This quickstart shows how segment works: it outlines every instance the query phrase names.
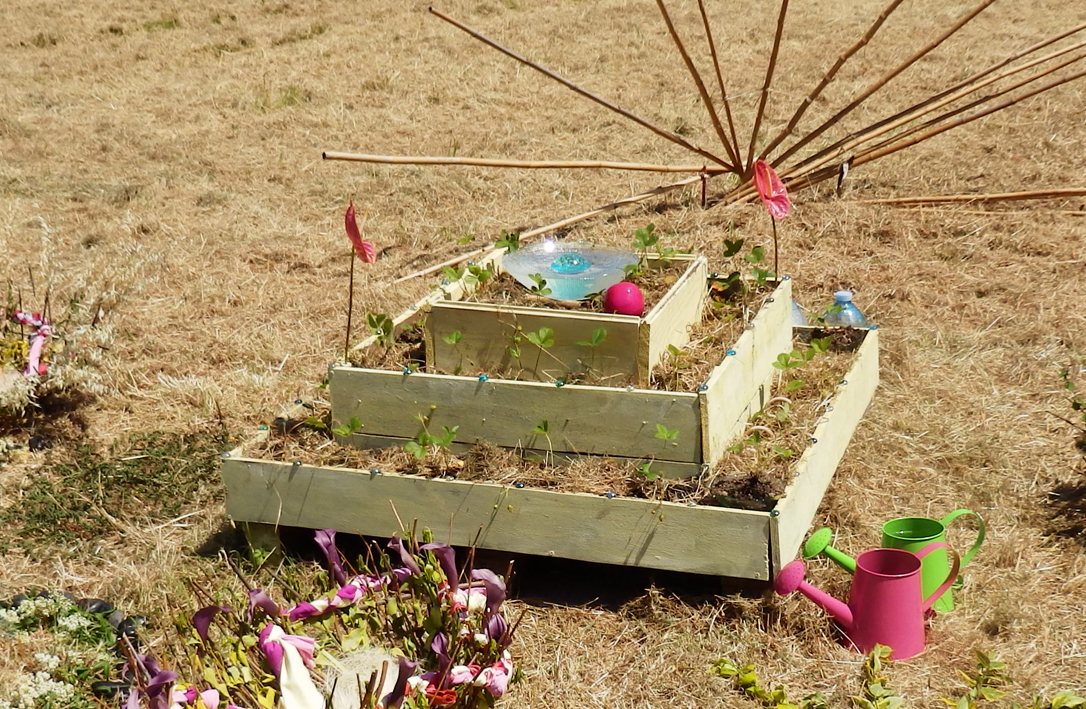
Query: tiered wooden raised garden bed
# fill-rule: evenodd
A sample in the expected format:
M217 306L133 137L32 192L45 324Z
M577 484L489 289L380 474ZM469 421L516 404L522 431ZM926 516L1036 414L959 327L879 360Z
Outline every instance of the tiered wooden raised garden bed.
M265 524L334 529L387 537L399 531L397 520L415 520L451 543L499 550L705 574L766 580L795 554L854 429L870 401L878 379L878 332L872 329L858 349L851 369L796 466L794 480L773 510L766 512L564 492L382 472L314 466L247 458L245 445L224 456L222 471L228 490L227 515L266 532ZM339 364L331 366L329 384L334 424L360 418L364 431L340 439L364 448L402 445L419 432L418 414L429 418L430 429L458 425L454 451L481 441L557 456L596 455L619 459L652 460L653 469L675 478L695 475L719 459L743 429L748 416L765 402L776 356L792 348L790 280L780 282L752 322L697 393L502 380L357 368ZM532 430L543 418L551 421L550 450L542 449ZM656 438L656 423L680 432L673 441ZM400 324L416 317L431 301L396 319ZM463 294L461 286L453 284L453 295Z

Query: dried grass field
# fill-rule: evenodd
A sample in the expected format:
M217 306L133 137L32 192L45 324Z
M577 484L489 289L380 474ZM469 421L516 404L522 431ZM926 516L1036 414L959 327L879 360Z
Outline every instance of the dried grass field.
M117 335L107 355L109 392L76 408L5 421L3 434L21 442L38 433L53 438L53 449L14 457L0 469L0 598L37 587L102 597L149 618L145 636L163 650L190 583L235 583L228 569L202 552L226 527L214 432L244 437L295 397L309 397L343 347L350 248L341 224L349 199L365 214L363 229L382 255L375 265L356 267L356 312L397 312L429 291L433 277L389 285L398 276L494 241L501 231L536 227L670 180L650 173L373 166L320 160L322 151L689 163L689 154L470 39L427 13L425 4L330 0L62 3L45 0L6 0L0 14L0 279L37 309L48 287L54 314L76 297L98 304ZM913 707L933 707L963 692L957 670L972 669L974 647L1008 660L1016 698L1086 687L1086 467L1071 427L1048 412L1072 417L1060 371L1086 385L1086 199L906 207L861 203L872 198L1086 187L1086 81L1076 81L851 172L840 195L826 188L796 194L794 214L780 223L782 271L793 277L798 302L817 311L843 286L882 329L882 381L816 519L837 529L837 547L853 554L876 545L882 520L972 508L988 521L989 539L967 569L957 611L934 621L926 654L890 669L891 684ZM835 643L829 621L805 599L766 598L682 579L617 574L610 587L587 580L610 572L555 564L545 589L519 584L525 617L512 650L526 675L503 707L754 707L707 669L721 655L755 663L765 684L786 683L796 697L818 689L843 708L858 691L860 657ZM645 0L448 0L440 9L660 125L706 147L716 139L654 3ZM1066 27L1086 21L1082 5L1054 0L1000 0L834 128L835 139ZM775 133L825 70L884 7L877 0L792 2L764 126ZM748 241L769 244L769 220L760 204L702 209L696 188L581 223L571 235L620 245L651 220L673 245L718 259L729 225ZM906 2L812 107L801 128L815 125L967 11L970 2ZM724 73L742 126L751 125L776 22L776 3L710 3ZM96 456L122 456L149 441L160 441L164 465L91 504ZM670 4L679 31L693 37L701 28L696 2ZM845 574L818 560L808 574L820 586L844 595ZM30 519L43 494L81 511L77 515ZM0 685L21 670L26 653L0 655Z

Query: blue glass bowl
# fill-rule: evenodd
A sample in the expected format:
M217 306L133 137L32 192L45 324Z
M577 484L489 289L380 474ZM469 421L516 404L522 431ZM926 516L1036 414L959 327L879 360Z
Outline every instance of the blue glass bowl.
M627 250L597 245L586 242L560 242L551 239L526 246L503 256L502 267L522 285L530 289L537 285L531 277L533 273L543 278L551 291L546 297L558 300L582 300L592 294L600 292L622 281L625 275L623 268L638 262L637 255Z

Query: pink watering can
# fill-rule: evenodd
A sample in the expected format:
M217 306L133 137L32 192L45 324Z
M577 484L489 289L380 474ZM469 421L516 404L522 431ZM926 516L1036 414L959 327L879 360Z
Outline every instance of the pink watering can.
M915 554L904 550L888 548L873 549L858 555L848 605L804 582L805 567L802 561L794 561L785 566L775 580L775 590L780 595L787 595L797 590L821 607L834 618L852 645L866 655L879 643L892 649L891 659L902 660L920 654L925 648L925 618L934 603L951 585L957 577L960 563L957 553L940 541L928 545ZM943 584L925 599L922 595L920 577L922 558L936 549L945 549L954 561Z

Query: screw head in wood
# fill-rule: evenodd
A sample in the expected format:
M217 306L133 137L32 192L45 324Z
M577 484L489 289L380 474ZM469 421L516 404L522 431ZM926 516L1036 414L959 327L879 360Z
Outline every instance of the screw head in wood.
M730 349L726 351L726 355L729 356L734 356L736 355L736 351Z
M611 499L615 498L617 494L612 491L608 491L605 495L606 498Z
M228 458L230 457L230 453L228 452L226 452L222 454L223 459L224 458Z
M525 487L525 483L519 481L515 483L514 482L514 487L519 488L517 489L522 489Z
M294 404L298 405L303 403L301 398L294 400Z
M488 375L484 374L482 374L478 376L478 381L483 382L489 381L488 380Z
M402 375L406 376L410 375L412 373L410 368L408 367L404 367L402 371Z
M380 468L376 467L372 467L369 471L371 475L377 475L381 473Z
M562 379L556 381L555 385L559 388L563 387L565 384L564 380L560 380Z
M698 390L699 392L703 392L708 390L708 388L707 384L702 383L704 384L699 385Z

